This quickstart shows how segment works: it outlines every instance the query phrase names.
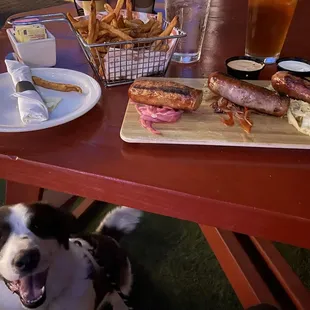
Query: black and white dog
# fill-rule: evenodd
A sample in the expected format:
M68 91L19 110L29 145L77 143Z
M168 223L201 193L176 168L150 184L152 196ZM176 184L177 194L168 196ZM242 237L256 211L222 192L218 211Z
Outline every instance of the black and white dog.
M124 251L119 247L118 242L121 236L134 230L139 221L141 211L119 206L107 214L95 233L87 235L82 235L72 238L72 234L77 232L77 220L70 214L46 204L40 203L29 204L23 204L0 207L0 310L16 310L27 309L50 310L88 310L101 309L103 304L108 303L112 304L114 310L127 309L121 297L116 292L117 288L124 296L130 293L132 281L131 265Z

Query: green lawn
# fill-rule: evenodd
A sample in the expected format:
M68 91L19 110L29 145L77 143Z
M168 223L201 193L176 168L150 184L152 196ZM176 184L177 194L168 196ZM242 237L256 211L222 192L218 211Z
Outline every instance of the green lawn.
M275 245L282 255L286 260L294 271L299 277L305 286L309 289L310 289L310 251L306 249L296 247L284 244L279 243L275 243Z
M231 286L197 225L189 222L177 220L172 218L145 213L141 222L136 231L123 239L122 246L128 250L133 266L135 280L132 296L134 309L161 310L169 309L184 310L194 309L199 310L236 310L242 308ZM99 212L88 226L88 230L92 231L98 224L100 220L107 211L104 207L104 211Z

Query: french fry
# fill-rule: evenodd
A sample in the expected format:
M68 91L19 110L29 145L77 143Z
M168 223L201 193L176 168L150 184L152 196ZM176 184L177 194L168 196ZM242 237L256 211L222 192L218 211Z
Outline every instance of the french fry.
M116 18L116 16L114 12L111 12L105 16L101 19L102 22L109 23L114 19Z
M88 34L88 27L82 27L84 28L79 28L75 30L80 34Z
M88 28L89 32L88 34L87 43L90 44L94 43L96 41L96 37L98 34L98 33L96 34L97 23L96 12L96 4L95 0L91 0L90 9L89 19Z
M139 25L144 25L144 22L139 19L134 19L132 20L131 21L131 22Z
M132 20L133 19L132 10L132 1L130 0L126 0L126 16L128 20Z
M127 29L123 30L123 32L134 38L138 38L139 36L139 35L138 31L134 29L130 29L126 28Z
M118 28L117 21L116 19L113 19L111 23L112 26L116 28Z
M129 28L130 29L138 29L142 26L135 23L132 22L134 21L130 21L125 19L124 21L125 27Z
M86 41L87 41L88 34L81 34L82 38Z
M95 43L98 37L98 36L100 29L100 24L99 20L96 20L96 24L95 31L93 39L93 43Z
M166 29L159 34L159 37L162 37L169 36L175 26L176 26L178 22L178 18L176 15L169 24ZM156 40L152 45L154 51L161 42L160 40Z
M45 80L39 77L35 76L32 77L32 78L35 85L40 86L44 88L50 89L58 91L67 92L75 91L76 92L82 93L82 89L79 86L71 84L58 83Z
M105 29L114 34L123 40L128 41L130 41L134 39L130 36L126 34L120 30L114 27L113 26L103 22L102 21L101 26Z
M109 31L105 29L101 30L100 30L98 34L97 39L101 39L100 38L109 34Z
M107 53L108 49L107 47L103 46L99 47L96 47L97 51L100 53Z
M101 77L105 77L105 75L104 70L102 65L100 63L99 68L99 74ZM105 58L102 58L102 62L104 59Z
M162 28L163 22L163 17L162 12L158 12L157 17L157 21L159 24L160 28Z
M158 28L154 30L154 32L149 34L148 37L150 38L154 37L158 37L162 30Z
M101 36L103 37L98 38L96 42L98 44L104 43L109 41L107 37L105 36Z
M117 20L117 24L118 28L121 28L119 29L124 28L125 28L124 20L122 15L120 15Z
M149 37L155 37L157 36L163 31L161 26L160 25L158 21L156 21L153 25L149 33Z
M121 10L124 4L124 0L117 0L117 3L114 9L114 14L115 12L117 19L120 13L120 9Z
M156 51L167 52L169 49L169 45L165 43L161 43L153 50Z
M125 33L130 35L130 34L132 31L132 29L128 28L121 28L120 30Z
M70 22L75 29L78 29L88 27L88 20L86 19L81 18L78 20L77 20L69 13L67 13L67 17Z
M148 33L141 33L134 31L132 32L135 33L135 36L133 37L138 38L148 38Z
M111 6L110 4L106 3L104 5L104 9L108 12L110 13L115 11L114 10Z
M168 25L166 29L158 36L162 37L169 36L172 31L175 26L176 28L176 26L178 22L178 18L176 15Z
M71 15L72 14L68 12L66 15L68 20L69 20L72 25L76 24L78 21Z
M112 41L109 42L118 42L123 41L118 37L116 37L110 40Z
M167 44L163 44L160 49L161 52L167 52L169 50L169 46Z
M155 27L153 26L151 30L148 34L148 37L156 37L163 31L162 28L161 29L157 23L153 25L155 25Z
M110 32L109 32L107 36L108 36L109 40L113 39L118 37L118 36Z
M149 21L145 24L141 26L140 27L139 29L141 33L145 33L150 31L154 23L155 23L157 22L153 19L149 19Z

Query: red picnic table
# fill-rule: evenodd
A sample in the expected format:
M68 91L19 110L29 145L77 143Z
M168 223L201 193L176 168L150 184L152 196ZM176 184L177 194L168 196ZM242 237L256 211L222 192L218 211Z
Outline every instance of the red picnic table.
M87 114L69 123L46 130L24 133L0 133L0 177L7 180L7 203L40 199L41 188L53 190L87 198L87 203L97 200L118 204L198 223L215 253L242 303L245 307L262 302L281 304L280 298L274 294L259 271L243 242L249 242L256 248L291 300L298 309L306 309L310 304L309 294L269 240L310 248L310 214L308 190L308 180L310 176L310 151L229 147L128 144L120 139L120 129L128 100L127 94L128 86L120 86L112 88L102 88L102 96L98 104ZM225 71L225 61L228 57L244 54L247 8L247 1L212 0L201 62L193 65L171 64L166 76L175 77L196 78L207 77L210 72L217 70ZM73 69L93 76L93 72L69 27L62 23L52 23L47 26L57 39L57 67ZM300 0L282 55L310 58L310 46L306 36L310 29L310 24L306 22L310 6L310 1ZM72 3L60 6L26 13L22 15L52 12L76 12ZM4 28L0 31L0 58L4 59L7 53L12 50ZM261 79L269 79L276 70L274 65L266 67L261 75ZM5 64L0 62L0 72L6 72ZM158 3L157 8L163 9L163 3Z

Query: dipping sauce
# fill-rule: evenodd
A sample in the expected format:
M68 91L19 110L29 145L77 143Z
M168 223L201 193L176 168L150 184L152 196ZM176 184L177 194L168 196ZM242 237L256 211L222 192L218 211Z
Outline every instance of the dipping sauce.
M292 60L285 60L287 61L282 61L277 64L282 68L282 69L290 71L299 72L310 72L310 65L306 63L298 61Z
M309 77L310 75L310 62L309 60L298 57L283 57L277 60L277 70L280 71L287 71L297 76L304 77Z
M258 79L260 73L265 66L265 65L261 60L247 56L234 56L229 58L225 61L227 72L228 74L236 78L241 79L250 80L254 80Z
M233 60L227 63L228 64L226 65L235 70L244 71L248 72L260 70L265 66L263 64L250 60L240 59L238 60Z

